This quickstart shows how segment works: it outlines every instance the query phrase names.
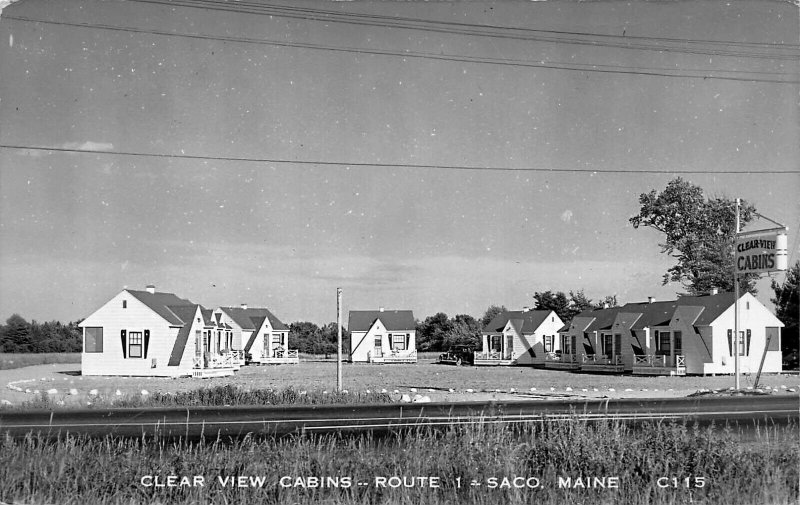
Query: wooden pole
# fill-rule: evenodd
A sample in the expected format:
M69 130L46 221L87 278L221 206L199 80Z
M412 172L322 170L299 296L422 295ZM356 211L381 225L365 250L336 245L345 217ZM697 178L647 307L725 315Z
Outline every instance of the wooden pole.
M734 284L734 292L735 296L734 305L734 335L733 340L735 367L735 390L740 391L739 362L739 341L740 337L739 332L739 288L736 261L733 266L734 272L733 278ZM736 233L734 241L735 242L740 230L740 199L736 198Z
M337 341L337 390L341 391L343 389L342 368L342 294L342 288L337 288L337 334L338 332Z

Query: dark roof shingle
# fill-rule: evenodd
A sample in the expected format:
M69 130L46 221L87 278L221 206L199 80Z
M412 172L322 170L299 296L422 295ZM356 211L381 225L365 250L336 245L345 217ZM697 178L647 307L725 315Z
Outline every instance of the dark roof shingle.
M408 331L416 329L416 323L411 310L386 310L382 311L378 310L360 311L351 310L349 313L348 331L368 331L376 320L379 318L388 331Z

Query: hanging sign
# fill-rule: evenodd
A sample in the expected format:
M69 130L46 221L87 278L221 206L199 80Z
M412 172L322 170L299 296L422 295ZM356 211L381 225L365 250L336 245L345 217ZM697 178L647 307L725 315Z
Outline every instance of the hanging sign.
M737 274L760 273L783 271L787 270L788 262L787 248L788 242L786 233L779 231L767 231L762 233L754 232L737 236L735 247L735 268Z

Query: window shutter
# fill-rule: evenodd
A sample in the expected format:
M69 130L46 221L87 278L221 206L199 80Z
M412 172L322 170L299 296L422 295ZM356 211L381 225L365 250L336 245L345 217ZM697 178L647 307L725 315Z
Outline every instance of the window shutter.
M123 358L127 358L127 338L126 330L122 329L124 330L121 330L121 340L122 346Z
M749 352L751 337L751 330L747 328L746 333L746 350L745 354L749 357Z
M146 360L149 345L150 335L150 330L146 329L144 331L144 357Z
M729 348L729 355L733 356L733 338L732 340L733 334L733 330L729 329L728 328L727 332Z

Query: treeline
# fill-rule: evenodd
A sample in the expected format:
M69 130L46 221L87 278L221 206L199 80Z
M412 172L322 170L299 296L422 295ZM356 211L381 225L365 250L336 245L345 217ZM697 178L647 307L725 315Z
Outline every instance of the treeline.
M337 353L338 330L336 323L329 323L321 327L311 322L302 321L300 322L294 322L289 325L289 345L291 349L296 349L301 353L331 356ZM350 348L349 341L349 333L346 328L343 328L343 352L348 353Z
M80 321L72 322L66 324L56 321L41 323L34 321L28 322L18 314L14 314L6 320L5 325L0 326L0 352L9 353L73 353L82 351L82 332L78 325Z

